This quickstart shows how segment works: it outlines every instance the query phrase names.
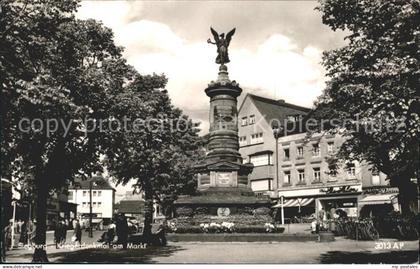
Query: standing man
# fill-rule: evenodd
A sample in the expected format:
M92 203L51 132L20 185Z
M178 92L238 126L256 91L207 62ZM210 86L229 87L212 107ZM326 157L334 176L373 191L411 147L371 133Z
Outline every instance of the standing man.
M77 218L76 222L76 226L75 224L74 230L75 242L79 242L80 247L81 245L82 229L80 223L80 222Z
M14 228L13 226L13 222L14 221L10 220L8 225L6 226L4 230L5 244L5 248L8 252L11 249L12 245L12 229Z
M59 220L56 224L55 222L54 239L56 247L57 250L60 246L61 242L61 236L62 232L61 223Z
M28 242L28 225L27 221L23 221L23 223L21 227L19 243L23 245L26 245Z
M127 247L128 235L128 225L127 220L123 214L119 214L117 218L116 229L116 231L118 239L118 243L123 245L123 249L126 249Z
M68 228L65 220L63 220L62 223L62 230L61 245L65 244L66 242L67 230Z

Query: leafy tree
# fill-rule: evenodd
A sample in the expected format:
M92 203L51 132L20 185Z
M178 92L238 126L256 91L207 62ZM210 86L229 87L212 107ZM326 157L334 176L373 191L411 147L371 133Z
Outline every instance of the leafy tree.
M2 89L1 110L1 124L2 176L14 177L34 187L35 192L37 225L35 243L39 246L44 246L46 242L46 208L49 192L60 188L77 174L88 175L92 172L100 169L99 156L106 137L99 128L90 128L93 123L110 118L109 109L115 101L114 97L133 73L132 69L127 65L121 54L122 49L114 45L112 31L92 20L82 21L76 20L72 14L76 10L78 1L69 0L57 1L40 0L34 1L7 1L1 1L0 32L0 84ZM48 262L45 248L35 248L33 262ZM28 122L37 123L31 129ZM88 122L84 119L93 119Z
M150 76L137 75L133 81L127 85L126 90L117 96L116 104L112 111L114 116L122 122L126 122L123 128L116 132L110 133L109 144L105 146L107 155L106 164L110 172L116 178L117 183L126 184L135 180L135 185L140 187L145 193L145 217L143 234L146 241L150 239L153 213L153 200L172 195L178 190L184 188L187 182L192 180L192 161L199 146L200 141L197 134L198 130L192 121L179 110L173 107L167 93L164 89L167 79L163 76L156 75Z
M322 14L323 23L331 27L334 31L338 29L348 31L348 44L341 48L324 52L323 62L329 78L326 89L316 102L316 109L313 115L320 119L340 119L342 124L331 123L321 126L329 130L341 131L346 139L339 152L339 157L355 160L365 160L378 170L386 174L390 180L391 185L399 188L399 199L403 214L410 212L410 202L416 203L417 195L417 187L410 179L418 177L419 157L420 119L419 114L419 78L420 72L419 51L420 33L419 21L420 2L416 0L395 0L383 1L357 0L322 0L317 8Z

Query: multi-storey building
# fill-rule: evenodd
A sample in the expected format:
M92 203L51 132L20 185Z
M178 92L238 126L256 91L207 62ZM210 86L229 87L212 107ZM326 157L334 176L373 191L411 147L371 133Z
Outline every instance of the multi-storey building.
M92 210L93 222L96 223L109 220L113 217L113 210L115 199L115 190L104 177L97 175L87 180L77 180L69 189L69 202L77 204L77 209L78 217L82 217L83 222L89 218L90 210L90 203L92 203Z
M286 217L314 214L318 217L321 213L325 217L334 214L334 210L339 208L347 212L351 216L357 216L363 207L371 208L365 212L371 212L372 205L379 205L382 210L384 204L391 206L396 203L394 196L389 195L373 196L368 193L363 193L364 189L388 188L388 183L385 175L373 172L367 164L355 162L339 162L333 166L331 161L344 140L341 136L314 134L308 137L304 131L305 127L298 126L304 122L300 120L306 116L310 109L287 103L282 100L278 101L249 94L245 98L238 112L240 152L245 161L253 163L254 169L251 175L249 184L256 193L269 194L272 199L282 203ZM283 126L288 126L291 122L296 128L287 132L277 140L277 150L272 128L274 121Z
M306 115L310 109L294 105L284 102L284 100L274 100L250 94L247 94L240 107L238 113L238 121L240 152L243 158L244 162L249 162L254 164L254 168L250 178L250 184L252 189L257 192L273 191L278 189L278 182L274 181L275 175L275 158L274 154L275 148L275 141L271 125L271 120L276 119L283 121L289 117L295 119ZM272 198L278 196L273 192L268 192Z

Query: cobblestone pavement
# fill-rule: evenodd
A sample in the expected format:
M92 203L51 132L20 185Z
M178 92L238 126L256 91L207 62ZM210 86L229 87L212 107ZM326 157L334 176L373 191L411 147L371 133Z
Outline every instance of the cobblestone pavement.
M48 249L49 262L66 263L182 263L312 263L413 263L418 262L418 241L401 241L382 239L378 241L354 241L341 238L337 238L335 242L326 243L312 242L251 242L214 243L204 242L169 242L168 247L151 247L144 249L136 247L127 250L98 248L94 249L58 249L52 248ZM15 250L8 253L8 262L30 262L32 251L24 250Z

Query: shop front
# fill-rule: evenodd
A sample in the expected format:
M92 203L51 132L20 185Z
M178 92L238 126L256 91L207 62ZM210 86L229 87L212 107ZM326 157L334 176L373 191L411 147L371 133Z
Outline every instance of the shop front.
M384 216L388 214L393 211L400 211L398 200L398 188L388 187L373 187L364 189L359 201L358 207L361 217L378 217Z
M362 192L362 188L361 184L354 184L350 185L342 185L330 187L309 188L297 190L279 190L279 202L273 208L280 210L283 210L285 219L290 219L292 220L297 218L302 220L319 219L326 220L339 217L340 215L344 215L348 217L358 217L358 197Z

